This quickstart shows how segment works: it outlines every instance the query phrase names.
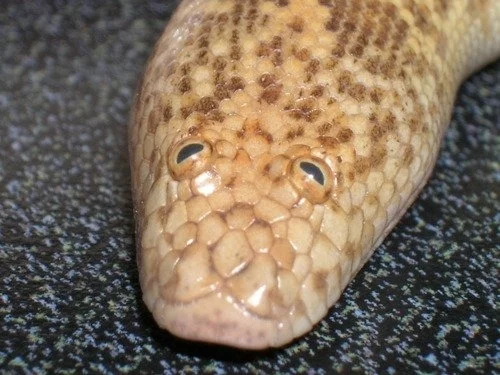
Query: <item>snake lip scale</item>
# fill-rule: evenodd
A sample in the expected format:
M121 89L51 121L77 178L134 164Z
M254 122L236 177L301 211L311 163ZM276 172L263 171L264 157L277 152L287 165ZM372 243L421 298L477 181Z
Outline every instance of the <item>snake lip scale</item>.
M308 332L325 314L421 191L431 173L450 117L456 91L465 77L500 56L500 1L490 0L182 0L152 53L137 93L129 132L138 262L143 299L159 326L181 337L249 349L277 348Z

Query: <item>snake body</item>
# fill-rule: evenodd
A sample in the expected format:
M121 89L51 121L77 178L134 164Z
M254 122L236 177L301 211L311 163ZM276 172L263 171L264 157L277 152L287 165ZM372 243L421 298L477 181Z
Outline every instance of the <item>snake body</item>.
M130 129L131 168L137 229L138 264L144 300L159 325L182 338L253 349L281 346L310 330L325 314L416 197L430 175L450 116L456 91L464 77L500 55L500 0L183 0L154 49L137 94Z

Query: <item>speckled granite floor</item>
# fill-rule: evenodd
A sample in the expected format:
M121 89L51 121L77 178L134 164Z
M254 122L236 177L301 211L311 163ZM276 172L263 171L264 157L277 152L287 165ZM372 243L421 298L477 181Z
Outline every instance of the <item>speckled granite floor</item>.
M500 61L467 80L460 93L452 122L434 175L416 203L347 290L340 302L313 332L282 350L252 353L185 342L159 331L141 301L134 256L134 240L125 126L135 85L149 52L174 7L174 1L124 1L107 2L83 1L1 1L0 11L0 373L178 373L298 373L325 374L335 372L402 373L500 372L498 305L498 283L500 207Z

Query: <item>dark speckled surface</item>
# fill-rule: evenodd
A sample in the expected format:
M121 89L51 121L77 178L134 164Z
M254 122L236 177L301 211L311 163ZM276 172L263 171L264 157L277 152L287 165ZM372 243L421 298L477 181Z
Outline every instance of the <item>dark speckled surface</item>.
M325 374L335 372L394 373L491 373L500 370L498 292L500 205L500 62L491 65L465 83L459 94L453 120L435 171L424 192L347 290L338 304L313 332L283 349L254 353L185 342L159 330L141 301L134 255L134 239L126 138L126 125L133 91L147 57L174 6L174 1L110 1L1 1L0 12L0 373L177 373L296 373Z

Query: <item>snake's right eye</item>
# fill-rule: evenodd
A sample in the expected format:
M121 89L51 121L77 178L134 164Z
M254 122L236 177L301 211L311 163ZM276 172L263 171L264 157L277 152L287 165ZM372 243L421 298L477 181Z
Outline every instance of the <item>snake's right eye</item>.
M194 177L205 171L212 158L212 145L201 138L188 138L181 141L174 146L169 154L169 168L174 179L179 180Z
M324 161L318 158L310 156L311 157L304 156L293 160L289 167L289 177L294 186L298 189L299 193L306 198L312 203L317 204L322 203L327 200L330 193L332 181L332 174L330 169Z

